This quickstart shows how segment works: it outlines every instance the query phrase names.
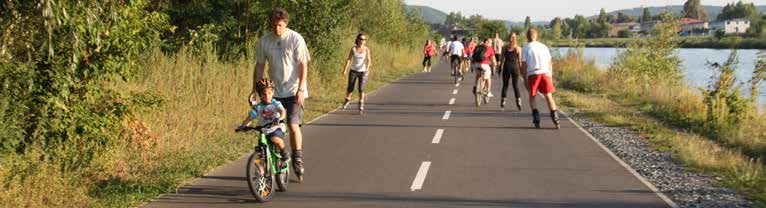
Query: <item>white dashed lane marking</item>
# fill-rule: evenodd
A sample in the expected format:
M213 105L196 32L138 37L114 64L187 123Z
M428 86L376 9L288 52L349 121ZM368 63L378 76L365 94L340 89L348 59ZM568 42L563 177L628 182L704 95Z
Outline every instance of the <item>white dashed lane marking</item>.
M411 187L411 191L419 190L422 189L423 184L427 174L429 168L431 163L430 161L423 161L421 165L413 182Z

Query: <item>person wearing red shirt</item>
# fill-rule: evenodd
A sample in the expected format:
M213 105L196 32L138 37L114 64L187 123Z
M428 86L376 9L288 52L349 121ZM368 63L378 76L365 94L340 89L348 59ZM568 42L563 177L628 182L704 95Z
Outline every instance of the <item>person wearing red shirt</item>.
M435 54L435 48L431 40L427 40L427 41L424 47L424 59L422 65L423 63L423 72L430 72L431 70L431 64L432 58Z
M484 58L481 62L472 64L472 67L476 72L475 84L473 88L473 93L475 94L477 90L476 87L481 79L485 82L484 86L486 87L488 92L487 97L493 97L490 88L491 84L491 80L492 68L498 64L495 58L495 53L492 46L491 38L486 38L482 43L480 47L484 48L486 58ZM477 48L474 52L481 51Z

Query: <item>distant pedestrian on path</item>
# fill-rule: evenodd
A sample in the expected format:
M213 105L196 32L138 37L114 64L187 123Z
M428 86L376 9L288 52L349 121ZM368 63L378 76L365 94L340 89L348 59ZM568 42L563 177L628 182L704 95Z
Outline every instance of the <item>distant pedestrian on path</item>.
M432 58L436 53L436 50L434 44L430 41L432 40L427 40L425 45L424 48L424 53L423 68L424 66L423 72L431 72Z
M346 93L347 91L343 108L346 109L351 99L352 94L354 90L354 85L358 82L358 90L360 98L358 108L360 115L364 113L364 105L365 95L364 91L368 78L369 71L372 65L370 49L364 45L366 44L367 37L364 32L360 32L355 40L355 45L350 49L347 60L343 69L343 73L344 77L348 72L348 83ZM348 71L350 66L350 72Z
M531 27L527 32L528 43L523 49L521 58L522 62L523 76L529 91L529 101L533 116L533 122L536 128L539 128L540 119L540 115L536 105L535 97L538 91L543 94L548 104L553 122L559 128L557 109L553 96L552 96L555 91L552 75L552 58L548 47L538 41L538 31Z
M256 62L252 92L250 96L251 101L260 96L257 90L257 84L263 77L266 63L269 62L269 78L274 81L274 98L286 108L286 118L291 142L294 171L299 181L303 180L304 171L302 149L302 132L300 127L303 111L304 100L308 97L307 84L308 63L311 59L304 38L298 33L288 28L289 17L287 11L281 8L276 8L271 12L269 25L271 32L261 37L256 50Z

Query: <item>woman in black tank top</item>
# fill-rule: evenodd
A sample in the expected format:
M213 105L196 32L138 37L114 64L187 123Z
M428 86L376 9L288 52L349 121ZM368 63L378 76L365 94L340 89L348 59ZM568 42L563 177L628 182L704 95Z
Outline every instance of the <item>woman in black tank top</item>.
M519 72L521 63L520 58L521 49L517 43L517 38L516 34L511 34L509 37L509 44L503 47L502 68L502 78L503 82L501 108L504 108L505 106L509 84L512 84L516 101L517 108L521 111L521 103L520 94L517 83L518 85Z

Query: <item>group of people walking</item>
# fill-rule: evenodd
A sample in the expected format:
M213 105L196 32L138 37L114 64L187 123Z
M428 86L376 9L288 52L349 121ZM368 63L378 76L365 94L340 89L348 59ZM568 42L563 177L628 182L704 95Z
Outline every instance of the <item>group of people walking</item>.
M443 55L442 60L446 61L448 54L451 65L460 67L451 71L452 76L462 76L462 72L459 68L467 68L476 73L475 82L472 93L477 94L476 86L482 81L487 88L489 98L493 96L490 89L492 77L497 73L502 79L501 101L500 105L501 109L505 108L509 87L513 89L516 107L520 110L522 106L521 95L518 85L520 79L524 81L524 86L527 90L534 124L538 129L540 124L540 113L537 107L535 98L539 92L543 95L547 103L552 121L557 128L559 127L559 118L556 104L552 95L555 91L552 78L552 56L548 47L538 41L539 35L537 29L529 28L526 35L528 43L523 48L519 46L517 39L518 35L514 33L509 34L507 38L507 44L501 39L499 33L495 33L495 38L485 38L480 45L476 45L476 39L465 38L461 41L455 36L448 42L441 41L440 46ZM424 53L424 67L426 67L426 60L432 60L432 53ZM432 47L429 40L425 47Z
M257 119L261 122L272 122L276 125L262 132L280 148L285 163L292 162L295 173L301 181L305 171L303 163L301 121L303 114L303 104L308 95L307 77L308 63L311 59L307 45L302 35L288 28L289 18L287 11L281 8L276 8L271 12L269 25L271 32L262 36L256 50L256 61L252 92L249 99L253 107L240 128L250 125L251 121ZM475 83L483 81L487 87L491 86L491 78L497 69L503 80L501 107L505 107L509 85L513 88L517 108L521 111L521 98L517 83L521 76L529 93L529 98L535 125L539 127L540 115L535 104L535 97L538 91L546 98L553 122L558 126L558 117L555 103L552 96L554 89L552 81L552 65L550 52L547 46L537 41L538 34L535 29L530 29L527 33L528 44L522 49L518 44L516 34L508 35L508 45L496 33L494 38L486 38L478 45L476 39L464 38L462 43L455 36L448 44L441 40L440 48L444 59L448 54L452 63L457 62L476 72ZM359 94L359 102L358 109L360 114L364 114L365 87L372 64L371 51L365 44L367 40L367 34L359 33L356 37L354 46L350 49L342 72L344 76L348 76L348 82L344 99L343 109L348 107L355 85ZM423 49L423 72L431 72L432 61L437 52L434 42L427 40ZM283 140L286 128L290 135L292 154L287 152ZM269 78L264 78L265 64L269 64ZM474 84L474 94L477 89Z

